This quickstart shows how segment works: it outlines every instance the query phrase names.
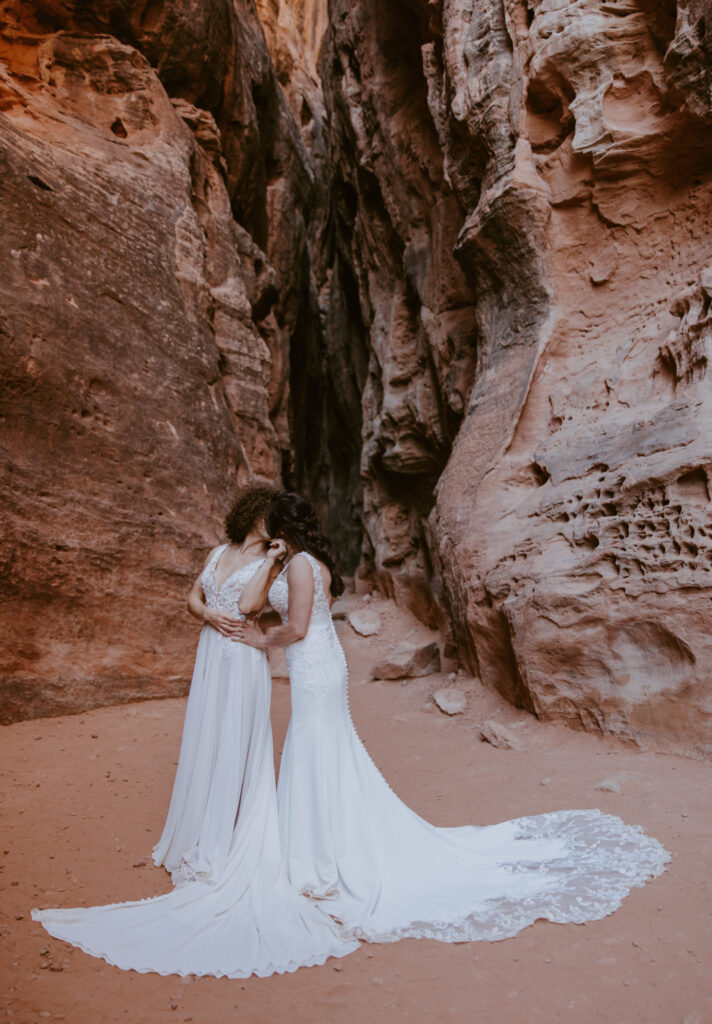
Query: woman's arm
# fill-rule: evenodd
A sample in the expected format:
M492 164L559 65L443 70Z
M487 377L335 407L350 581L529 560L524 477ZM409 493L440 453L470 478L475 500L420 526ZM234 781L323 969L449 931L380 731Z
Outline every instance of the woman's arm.
M202 571L200 576L195 580L188 597L187 605L189 613L204 625L210 625L224 635L230 637L235 637L235 629L241 622L215 609L207 607L201 581ZM212 550L205 564L207 566L216 549Z
M241 592L238 602L238 607L241 613L247 616L261 611L266 603L269 590L281 570L281 561L286 553L286 543L282 540L275 540L271 542L263 563L252 576Z
M290 563L287 572L287 578L289 590L288 623L269 629L264 635L255 624L244 623L234 639L263 650L272 647L285 647L304 638L308 629L312 611L314 591L314 579L310 563L307 559L295 556Z

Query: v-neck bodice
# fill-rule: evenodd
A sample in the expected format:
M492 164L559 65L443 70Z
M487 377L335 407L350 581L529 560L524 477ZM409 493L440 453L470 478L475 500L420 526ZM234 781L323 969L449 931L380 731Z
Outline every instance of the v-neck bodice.
M225 543L216 549L201 575L200 579L207 606L217 608L236 618L244 619L246 617L239 611L238 602L242 591L254 574L259 566L264 562L264 558L257 559L237 569L226 578L218 588L216 574L217 565L222 555L230 545Z

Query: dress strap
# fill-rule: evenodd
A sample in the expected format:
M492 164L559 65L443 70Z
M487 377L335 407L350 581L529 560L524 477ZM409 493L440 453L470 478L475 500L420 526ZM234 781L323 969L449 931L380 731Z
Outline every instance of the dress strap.
M314 581L314 605L325 608L330 613L330 605L323 579L321 565L320 561L314 556L308 552L303 551L298 554L304 555L311 567Z
M307 551L301 551L296 553L290 561L290 562L301 555L305 558L311 567L313 574L318 575L319 573L319 563L317 559Z
M282 575L288 568L294 560L300 556L304 556L309 562L313 566L313 557L308 552L304 551L297 551L292 557L287 560L280 571L279 575Z
M218 562L223 554L229 546L229 542L218 546L213 553L209 563L209 569L216 570Z
M318 559L307 551L299 551L290 558L281 571L279 575L281 576L295 559L302 555L306 559L311 568L315 587L315 591L319 590L323 596L324 588L320 563Z

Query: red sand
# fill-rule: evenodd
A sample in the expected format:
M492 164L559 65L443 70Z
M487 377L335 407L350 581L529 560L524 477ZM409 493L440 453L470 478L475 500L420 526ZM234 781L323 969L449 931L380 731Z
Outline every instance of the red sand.
M628 749L612 741L536 722L467 679L467 712L450 719L434 708L429 695L446 681L441 675L402 684L365 682L368 667L393 639L362 640L341 624L351 667L353 717L362 737L398 795L428 819L440 825L479 824L567 807L600 807L642 827L661 840L674 855L666 874L632 893L615 915L584 926L556 926L541 921L505 942L450 945L416 939L388 945L365 945L350 957L289 975L243 981L165 977L123 972L49 937L28 915L32 907L87 905L143 897L169 889L167 874L151 865L150 851L162 828L178 752L185 701L167 700L104 709L72 717L31 721L4 728L1 758L4 798L0 869L3 888L0 985L0 1024L37 1024L58 1019L73 1024L227 1024L232 1021L253 1024L370 1024L463 1022L505 1024L599 1024L710 1024L712 1017L711 935L712 803L708 766L698 761ZM478 724L489 717L515 728L524 750L498 750L479 740ZM289 711L288 687L277 680L273 700L276 749L281 746ZM621 793L595 791L596 782L616 777ZM387 627L401 626L382 601Z

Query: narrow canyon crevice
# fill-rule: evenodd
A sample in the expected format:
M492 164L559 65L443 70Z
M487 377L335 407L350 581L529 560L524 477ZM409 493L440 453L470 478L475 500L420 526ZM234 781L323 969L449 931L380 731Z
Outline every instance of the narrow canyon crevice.
M631 739L707 750L710 648L702 622L710 585L703 549L710 500L677 499L681 481L699 480L697 494L706 494L710 455L709 410L704 389L708 320L704 296L710 259L710 187L709 10L694 4L493 2L471 5L343 3L332 0L320 63L324 115L319 144L329 185L324 231L312 240L323 332L312 336L313 381L320 378L320 428L312 421L301 484L343 509L344 493L327 469L334 457L327 440L339 434L328 412L330 398L357 433L352 400L361 390L363 519L362 571L430 623L450 621L461 657L483 680L535 714ZM340 348L368 359L365 381L324 370L341 364ZM342 301L342 270L333 276L333 253L358 289L358 303ZM348 325L332 310L351 309Z
M375 0L147 0L5 0L0 38L0 139L7 246L0 271L6 528L0 549L3 610L14 636L2 656L4 720L183 691L189 644L176 610L237 482L264 478L305 491L316 503L348 573L357 570L430 624L443 626L470 671L532 713L633 740L705 752L710 745L709 523L712 435L707 381L712 257L712 8L708 0L554 3L549 0L496 0L378 4Z

